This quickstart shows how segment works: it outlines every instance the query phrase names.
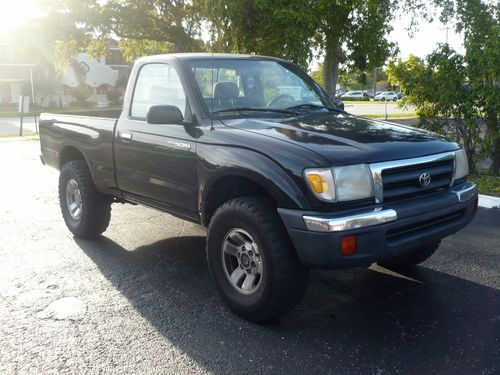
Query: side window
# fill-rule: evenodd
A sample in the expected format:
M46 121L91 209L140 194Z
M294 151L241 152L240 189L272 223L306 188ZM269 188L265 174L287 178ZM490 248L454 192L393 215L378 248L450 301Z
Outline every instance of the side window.
M175 69L167 64L150 64L142 66L135 87L131 105L131 110L130 115L135 118L145 119L150 106L155 105L172 105L177 106L185 115L186 105L186 96L179 77Z

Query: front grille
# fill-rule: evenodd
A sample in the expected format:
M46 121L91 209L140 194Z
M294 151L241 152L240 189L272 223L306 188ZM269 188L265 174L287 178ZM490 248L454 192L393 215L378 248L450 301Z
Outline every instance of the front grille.
M454 163L452 159L448 159L424 163L407 165L395 168L382 170L383 200L389 201L405 197L415 196L427 193L450 186L454 171ZM430 183L426 186L422 186L419 180L423 173L428 173L431 177Z

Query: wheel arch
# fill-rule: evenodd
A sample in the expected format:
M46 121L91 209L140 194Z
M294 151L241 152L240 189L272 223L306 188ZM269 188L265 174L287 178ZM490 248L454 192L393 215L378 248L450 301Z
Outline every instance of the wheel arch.
M59 156L60 154L59 161L59 169L63 169L61 168L68 162L74 160L84 160L87 164L88 167L88 163L82 151L75 146L73 145L65 145L61 150Z
M259 174L254 171L238 169L231 169L210 180L200 192L200 209L202 224L208 226L211 218L217 209L221 205L230 200L238 197L254 195L268 198L276 207L283 207L298 208L302 206L303 202L290 194L290 186L286 187L281 187L277 181L272 181Z

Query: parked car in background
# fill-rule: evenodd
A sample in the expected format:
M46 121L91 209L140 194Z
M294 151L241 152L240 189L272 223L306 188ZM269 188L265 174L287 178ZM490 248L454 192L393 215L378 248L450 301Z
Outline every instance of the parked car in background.
M346 93L343 89L340 89L336 91L336 98L339 98Z
M392 91L384 91L386 92L382 92L375 96L374 100L377 101L397 101L398 99L398 97L396 93Z
M397 95L398 101L400 98L401 100L403 95L402 92L398 92Z
M369 100L369 96L366 92L358 91L348 91L348 92L342 95L341 98L343 100Z
M374 90L372 88L371 90L367 90L366 92L367 94L370 98L374 98L374 97L376 94Z

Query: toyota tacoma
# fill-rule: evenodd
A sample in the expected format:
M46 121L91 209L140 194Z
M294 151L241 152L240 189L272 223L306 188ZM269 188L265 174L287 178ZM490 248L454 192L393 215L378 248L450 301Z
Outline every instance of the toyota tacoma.
M276 58L223 54L173 54L141 58L133 66L121 112L102 111L98 118L83 114L42 114L40 124L41 155L43 163L60 170L59 195L62 214L69 230L77 237L95 237L104 232L110 220L111 205L116 202L146 205L208 228L206 251L209 268L216 287L223 299L234 312L252 321L266 321L287 312L299 301L305 289L308 270L312 268L336 269L368 266L375 262L388 267L409 267L424 261L436 251L441 240L467 225L475 214L478 199L476 184L467 180L468 170L466 153L459 145L443 137L424 130L353 116L343 111L307 73L294 64Z

